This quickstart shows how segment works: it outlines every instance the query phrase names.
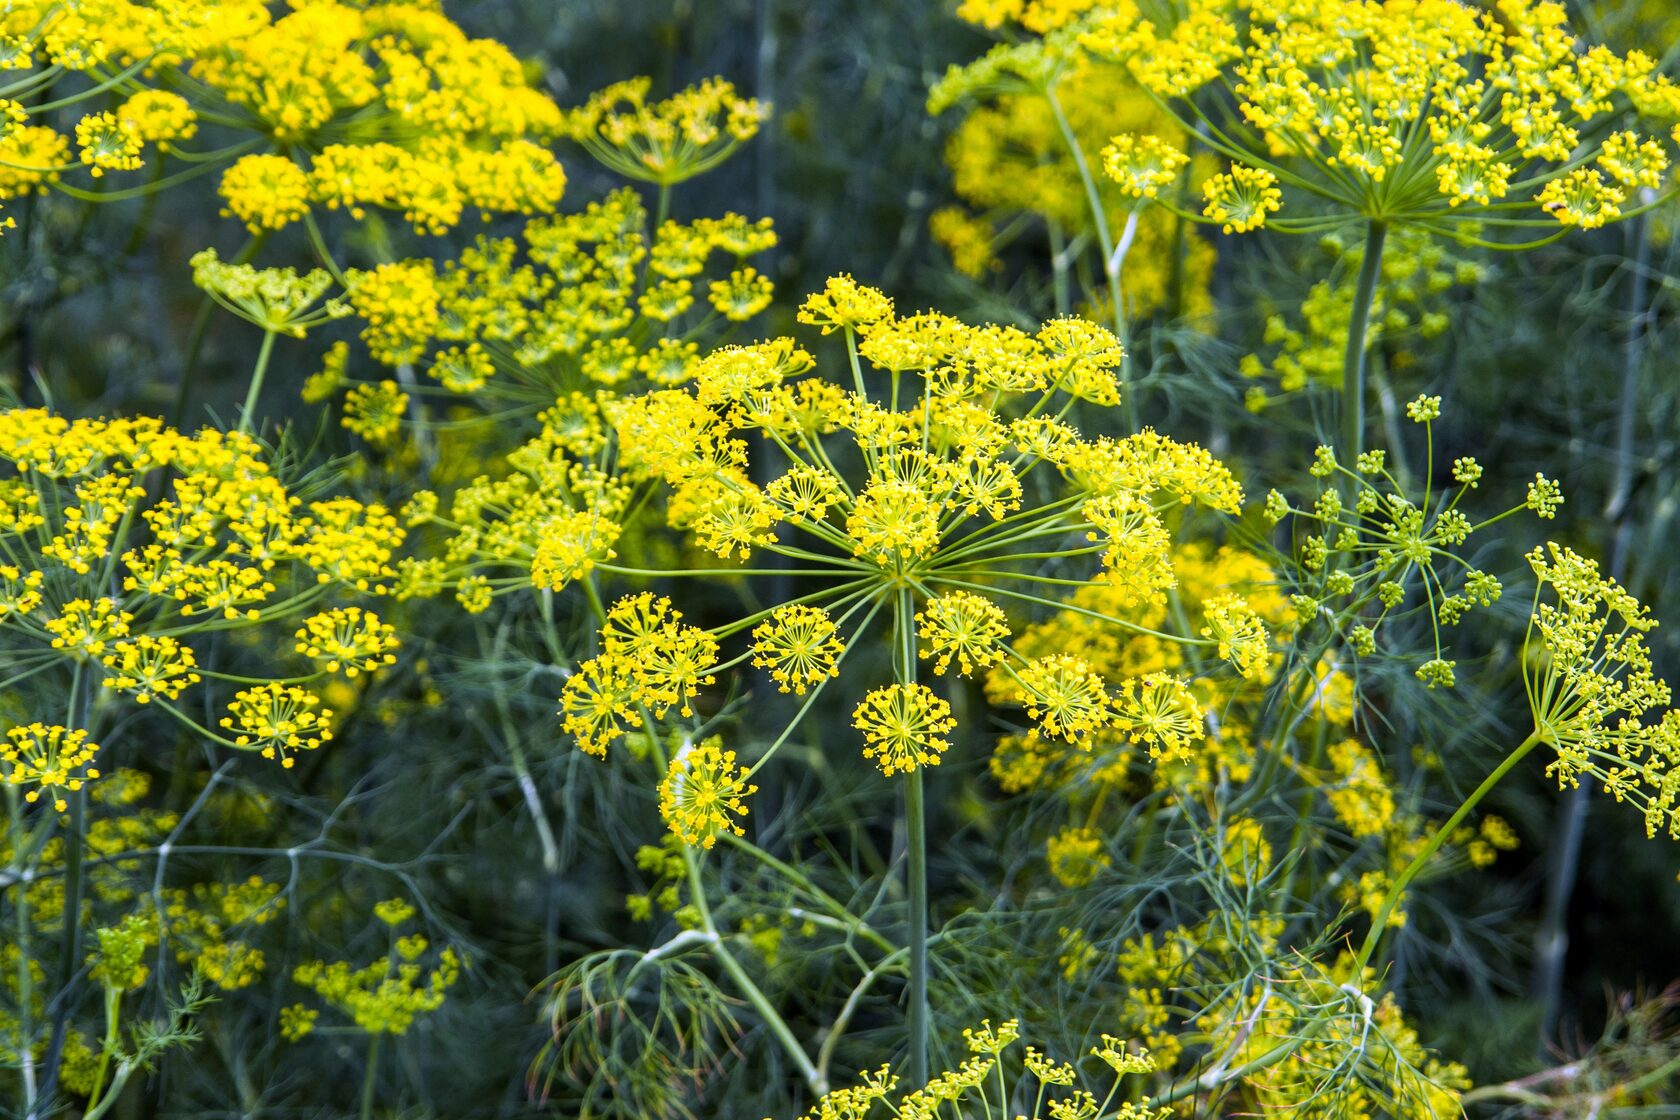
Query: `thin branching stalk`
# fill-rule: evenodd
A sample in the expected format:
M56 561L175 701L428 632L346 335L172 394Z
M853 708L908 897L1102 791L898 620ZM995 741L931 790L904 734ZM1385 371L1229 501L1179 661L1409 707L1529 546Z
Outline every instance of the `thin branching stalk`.
M1372 920L1370 929L1355 959L1354 976L1358 976L1370 962L1386 928L1388 920L1407 888L1469 814L1495 786L1543 740L1540 731L1536 730L1523 740L1432 835L1423 847L1392 884Z

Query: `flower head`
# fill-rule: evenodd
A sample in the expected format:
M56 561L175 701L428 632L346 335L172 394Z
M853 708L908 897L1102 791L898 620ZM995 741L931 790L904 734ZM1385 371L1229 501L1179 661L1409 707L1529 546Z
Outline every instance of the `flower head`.
M736 762L735 752L722 750L720 738L714 737L677 752L671 760L660 790L660 812L673 833L686 844L711 849L719 835L726 833L742 835L744 830L736 819L748 812L744 799L756 791Z
M220 726L232 734L236 745L260 751L263 758L278 759L284 768L291 768L295 762L292 752L316 749L332 738L330 723L334 712L320 707L320 697L299 687L270 682L263 685L239 691L229 706L229 715L220 720Z
M55 811L62 812L69 807L64 793L80 791L85 781L98 778L100 771L88 765L98 753L99 745L88 741L87 731L37 723L10 728L0 743L0 779L9 785L38 787L26 790L24 799L33 804L44 793L48 794Z
M870 691L854 711L853 724L865 737L864 757L873 759L884 774L907 773L924 766L937 765L950 744L946 737L955 726L949 704L923 684L892 684Z
M826 610L802 604L790 604L776 608L767 620L753 630L753 665L767 669L782 691L803 695L808 689L838 674L838 661L846 649L837 636L836 626Z

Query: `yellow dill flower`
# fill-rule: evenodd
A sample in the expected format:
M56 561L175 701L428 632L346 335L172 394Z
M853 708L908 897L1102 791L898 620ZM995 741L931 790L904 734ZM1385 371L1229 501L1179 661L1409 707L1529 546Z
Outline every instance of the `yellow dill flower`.
M229 706L229 715L221 719L219 726L233 734L235 744L243 748L258 750L263 758L278 759L284 768L291 768L295 762L292 752L317 749L333 737L330 724L334 712L320 707L320 697L299 687L269 682L263 685L239 691Z
M1595 168L1577 168L1563 176L1549 180L1535 197L1543 209L1564 225L1593 230L1621 216L1620 205L1627 195L1622 188L1606 182L1602 173Z
M536 548L531 560L531 578L534 585L551 590L558 590L591 571L599 559L612 560L618 555L613 547L621 531L617 524L591 511L575 511L557 515L538 527Z
M605 165L627 177L668 187L711 169L727 158L740 143L752 138L769 114L768 106L756 100L739 97L731 83L717 77L680 91L664 101L649 102L650 79L636 78L609 86L593 94L584 105L566 113L561 124L565 132Z
M1229 234L1247 232L1265 226L1267 215L1282 209L1282 193L1277 187L1277 177L1270 171L1234 163L1228 173L1219 174L1205 181L1202 186L1205 203L1202 213L1214 222L1221 224L1222 232Z
M1161 602L1177 582L1170 558L1170 538L1159 516L1148 502L1136 494L1122 492L1095 498L1086 506L1085 513L1093 528L1086 539L1104 544L1103 562L1106 576L1125 606L1134 607Z
M1169 673L1158 671L1125 681L1116 703L1115 726L1126 733L1132 742L1146 746L1152 757L1160 761L1184 760L1190 757L1195 747L1206 740L1207 733L1201 708L1185 682Z
M65 603L60 609L59 616L45 622L46 629L52 636L52 647L80 657L99 658L105 653L107 646L128 635L134 615L120 609L114 600L102 598L96 601L78 599Z
M698 484L691 491L694 508L687 521L700 545L725 559L747 560L754 548L770 544L775 538L775 527L780 518L780 510L761 490L744 481L731 480L717 485Z
M427 372L451 392L463 394L473 393L482 388L495 373L495 365L488 352L481 344L475 342L463 347L449 347L432 354Z
M493 596L493 590L487 578L482 576L470 576L460 580L456 587L456 600L468 614L480 614L489 609Z
M807 466L794 467L766 487L766 495L793 519L814 523L823 521L829 509L841 503L843 499L843 489L840 481L832 472Z
M1156 198L1161 188L1169 186L1176 181L1180 172L1189 162L1189 157L1158 136L1123 134L1114 136L1102 153L1103 167L1108 176L1119 184L1124 193L1135 198Z
M735 752L721 749L721 738L711 737L699 744L679 750L672 758L660 789L660 812L672 832L685 844L711 849L721 834L744 835L744 830L736 818L748 814L744 799L756 791L736 762Z
M949 704L923 684L892 684L867 693L853 713L853 723L865 738L864 757L873 759L884 774L907 773L925 766L937 765L950 744L946 737L955 726Z
M24 792L26 801L34 804L44 792L48 794L55 811L62 812L69 808L64 793L80 791L86 781L99 778L99 770L88 765L98 753L99 746L89 741L85 730L33 723L11 728L0 742L0 779L13 786L36 786Z
M374 916L388 926L396 927L406 923L418 913L414 906L405 899L399 897L376 903L373 908Z
M43 601L41 588L45 578L40 570L23 571L16 565L0 564L0 624L13 615L26 615L34 611Z
M118 691L134 693L136 701L145 704L157 695L174 701L187 686L200 682L196 660L192 649L167 636L141 635L135 638L118 641L101 659L108 672L103 685Z
M12 198L34 193L44 193L49 185L58 181L63 171L75 166L70 159L70 147L68 139L53 128L37 125L15 125L0 131L0 198Z
M1086 828L1063 829L1047 841L1049 867L1052 874L1064 887L1077 888L1089 885L1103 869L1111 865L1112 859L1104 848L1101 836L1095 830Z
M282 229L303 217L309 210L310 194L308 178L296 164L282 156L266 154L248 154L235 161L222 176L219 191L226 204L223 214L238 217L252 234Z
M621 656L603 654L581 664L569 677L558 701L563 731L574 737L581 750L604 759L608 747L624 734L626 724L634 718L635 681L632 668Z
M303 338L306 329L349 314L350 308L333 299L314 311L309 310L332 284L331 275L324 269L317 269L301 276L292 268L257 269L249 265L222 262L214 248L206 248L190 258L195 285L215 299L218 304L264 330Z
M1201 631L1202 636L1216 640L1220 657L1230 662L1244 678L1257 679L1263 677L1270 663L1271 651L1270 639L1263 623L1244 598L1236 595L1221 595L1203 603L1205 624Z
M381 957L358 969L345 962L307 961L295 967L291 978L349 1017L359 1030L374 1035L404 1036L419 1016L434 1011L444 1003L447 990L459 980L460 959L453 949L445 946L439 953L434 967L428 971L415 961L429 947L424 939L398 939L396 958Z
M709 670L716 664L717 642L708 632L680 624L681 613L673 610L668 599L647 593L622 598L607 614L600 634L606 656L627 667L633 679L635 701L648 707L660 718L670 706L680 705L683 715L692 715L691 701L697 689L714 681Z
M138 126L131 121L110 112L99 112L83 117L76 125L75 132L80 161L89 167L90 174L97 179L108 170L134 170L143 165L140 156L142 141Z
M918 652L922 658L935 661L935 672L942 675L956 659L961 676L970 676L978 669L1000 663L1003 658L1002 644L1010 638L1010 631L1003 611L987 599L969 592L959 590L945 593L928 600L923 610L916 615L919 636L929 644Z
M708 289L709 302L725 319L736 322L743 322L754 317L768 306L774 294L774 286L769 279L750 266L745 266L730 273L727 278L711 282Z
M1538 582L1525 652L1524 673L1536 735L1557 754L1546 771L1564 786L1576 786L1583 774L1596 778L1617 801L1627 800L1643 809L1648 836L1662 830L1680 839L1680 712L1667 708L1672 698L1667 683L1655 675L1644 635L1657 625L1643 606L1615 581L1601 576L1596 562L1554 543L1527 556ZM1548 591L1557 603L1539 601Z
M299 1004L294 1004L281 1009L278 1020L279 1033L282 1038L290 1042L297 1042L312 1032L319 1016L319 1010Z
M345 395L341 425L376 446L388 445L400 430L409 404L409 397L395 380L385 379L380 382L353 386Z
M349 300L356 313L367 322L362 337L374 359L389 365L397 365L418 360L437 331L440 321L439 295L433 263L429 260L411 260L381 264L370 270L351 270L347 275Z
M1652 139L1641 140L1634 132L1622 131L1613 134L1605 139L1595 160L1596 164L1624 188L1658 189L1670 161L1666 151L1660 142Z
M174 92L158 89L145 89L134 94L120 104L116 111L117 118L130 127L142 142L156 143L160 150L167 151L171 142L192 138L197 133L197 115L186 98Z
M846 523L847 532L854 541L853 552L884 567L907 564L931 553L938 546L940 518L945 511L941 503L922 486L895 478L878 478L872 480L856 501Z
M836 635L836 627L826 610L802 604L788 604L775 609L767 619L752 631L753 665L767 669L782 691L803 695L811 687L838 675L838 663L846 648Z
M395 651L399 645L395 628L371 612L352 606L322 612L306 618L295 634L297 652L322 664L327 672L343 672L346 677L354 678L364 671L373 672L395 663Z
M1042 734L1088 747L1088 736L1112 724L1114 714L1106 684L1084 659L1069 654L1052 654L1028 661L1016 674L1029 716L1037 720Z
M362 591L383 592L383 580L391 576L389 561L404 538L404 533L394 516L381 505L343 498L309 504L310 516L303 518L299 525L303 539L292 547L294 554L315 569L317 582L339 581Z
M682 614L672 608L671 601L666 597L644 592L619 599L608 611L600 631L603 646L609 653L622 657L627 664L638 664L655 655L656 651L678 629Z
M836 329L858 330L892 318L893 301L879 290L858 283L848 274L841 274L828 279L822 292L811 294L801 305L797 316L799 322L820 327L824 335Z

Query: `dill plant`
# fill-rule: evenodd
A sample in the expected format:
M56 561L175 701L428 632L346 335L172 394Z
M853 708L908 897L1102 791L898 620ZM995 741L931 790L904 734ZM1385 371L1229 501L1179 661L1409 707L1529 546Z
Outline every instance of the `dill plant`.
M471 37L430 3L15 5L0 21L0 195L28 221L48 193L86 204L150 198L217 171L221 215L250 238L229 260L206 248L185 267L203 294L191 355L220 307L262 332L231 431L14 406L0 420L0 638L6 654L0 768L9 813L0 886L0 1080L27 1116L111 1114L161 1060L171 1101L255 1113L273 1093L353 1107L326 1082L358 1050L357 1110L449 1111L438 1082L507 1080L518 1105L591 1115L702 1116L747 1106L826 1117L1011 1114L1057 1120L1244 1114L1442 1116L1528 1091L1516 1083L1476 1090L1455 1055L1433 1053L1399 970L1449 917L1424 884L1495 866L1520 839L1488 802L1544 746L1548 777L1632 803L1651 834L1678 831L1676 721L1647 638L1656 621L1614 575L1562 543L1531 551L1530 631L1506 681L1478 658L1522 597L1499 563L1525 512L1555 521L1563 492L1544 474L1483 517L1479 498L1513 490L1497 451L1448 446L1442 396L1420 395L1367 447L1367 354L1450 326L1446 291L1487 277L1485 249L1540 250L1562 233L1661 213L1676 92L1652 57L1584 43L1555 4L1153 4L964 0L957 15L1010 41L935 84L928 108L964 111L944 151L958 201L928 219L972 296L996 279L986 314L904 313L887 293L839 274L797 306L776 303L770 221L736 214L673 218L678 189L726 164L769 121L769 106L715 77L660 99L647 78L616 82L566 110L536 88L508 45ZM1270 363L1287 395L1341 382L1340 435L1297 441L1283 424L1211 429L1201 444L1163 434L1202 419L1151 408L1207 392L1170 372L1190 349L1252 377ZM1229 344L1216 265L1250 257L1207 231L1313 234L1338 271L1256 339ZM1479 783L1442 813L1445 753L1493 736L1521 678L1530 726L1472 761ZM280 419L274 357L280 340L320 357L288 411L318 425L314 448ZM1661 1093L1661 1045L1603 1076L1607 1093ZM1050 291L1016 288L1009 269L1034 236L1048 257ZM613 185L578 202L576 154L602 167ZM754 324L769 312L809 327L796 338ZM324 446L349 452L325 470L302 469ZM536 983L546 1024L517 1002ZM468 239L474 212L502 223Z

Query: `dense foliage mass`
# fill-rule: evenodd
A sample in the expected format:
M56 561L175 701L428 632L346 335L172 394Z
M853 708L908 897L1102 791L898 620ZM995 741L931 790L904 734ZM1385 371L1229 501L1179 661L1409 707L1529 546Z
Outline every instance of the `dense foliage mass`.
M0 9L0 212L8 270L0 378L0 1111L20 1117L339 1115L1141 1120L1201 1117L1657 1116L1680 1099L1680 1027L1669 982L1680 976L1680 718L1663 675L1675 521L1669 322L1680 105L1666 5L1503 0L954 0L949 4L734 5L673 17L660 5L449 5L437 0L19 0Z

